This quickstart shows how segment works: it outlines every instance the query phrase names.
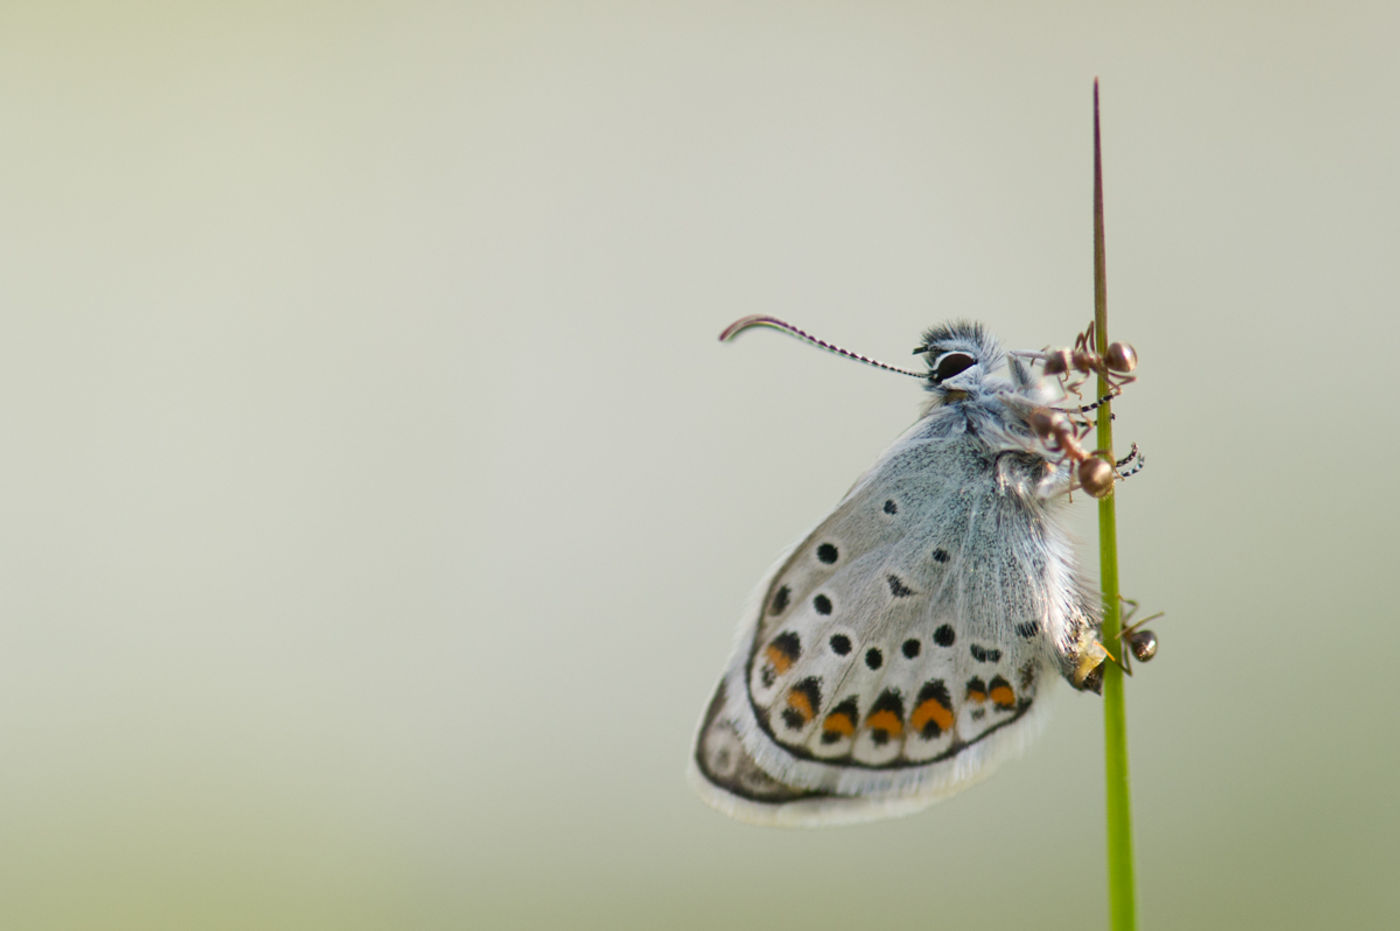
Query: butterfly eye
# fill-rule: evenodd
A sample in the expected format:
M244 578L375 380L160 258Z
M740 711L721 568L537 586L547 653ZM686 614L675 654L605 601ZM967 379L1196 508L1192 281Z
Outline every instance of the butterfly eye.
M931 375L935 383L939 383L960 373L975 364L975 360L972 355L962 352L948 352L939 358Z

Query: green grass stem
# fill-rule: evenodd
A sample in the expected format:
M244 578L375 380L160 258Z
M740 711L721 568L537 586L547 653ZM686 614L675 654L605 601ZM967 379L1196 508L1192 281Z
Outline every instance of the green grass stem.
M1111 928L1117 931L1136 929L1135 887L1123 669L1109 661L1104 667L1103 690L1108 893ZM1100 573L1103 603L1102 643L1116 654L1127 647L1119 641L1121 614L1116 538L1116 494L1110 494L1099 500ZM1107 350L1108 341L1104 216L1098 83L1095 79L1093 111L1094 153L1094 275L1096 352L1102 356ZM1113 461L1111 401L1098 407L1096 446ZM1098 380L1098 397L1105 397L1112 388L1101 374Z

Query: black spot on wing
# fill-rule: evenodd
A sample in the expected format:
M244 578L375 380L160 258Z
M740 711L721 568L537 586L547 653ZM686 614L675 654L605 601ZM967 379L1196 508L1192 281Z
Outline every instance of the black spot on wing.
M906 598L916 593L913 590L907 587L897 575L889 574L887 577L887 583L893 596L897 598Z
M833 605L829 597L823 594L818 594L813 600L813 606L817 613L821 615L830 615L833 610Z
M785 585L778 589L771 600L770 613L775 614L781 614L789 604L791 592L789 587Z
M935 549L932 554L932 558L937 562L942 563L947 563L950 557L947 551L941 547Z
M823 543L817 547L816 553L818 558L822 563L829 564L835 563L839 557L839 553L837 547L830 543Z
M979 662L997 662L1001 657L1001 651L997 649L984 647L975 643L969 645L969 650L973 658Z
M918 701L922 702L932 698L936 698L945 705L950 705L951 700L949 692L943 680L932 680L923 686L918 696Z
M813 718L821 707L821 694L820 681L814 677L809 677L792 688L788 695L787 706L782 712L782 719L790 729L799 730Z
M834 634L829 641L829 645L832 651L838 655L844 656L850 653L852 648L852 644L848 636L841 634Z
M778 650L787 657L790 662L796 661L801 656L801 641L799 635L794 631L782 631L770 644L771 648Z
M897 514L898 508L896 504L892 499L888 499L884 502L883 509L884 513L891 515Z
M956 637L953 628L947 624L943 624L934 632L934 640L940 647L951 647L955 642Z
M1040 629L1040 623L1036 621L1015 624L1015 628L1016 634L1024 639L1030 639L1036 636Z

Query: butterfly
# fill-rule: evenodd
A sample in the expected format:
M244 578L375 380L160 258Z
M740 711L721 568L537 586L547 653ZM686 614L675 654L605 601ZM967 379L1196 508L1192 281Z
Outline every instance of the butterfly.
M921 378L931 396L925 413L855 484L827 518L775 565L746 614L735 650L701 719L688 776L706 803L740 820L771 825L812 826L869 820L911 812L973 784L1023 748L1043 727L1046 689L1059 677L1079 690L1099 691L1107 652L1100 643L1100 603L1077 569L1071 543L1055 520L1076 484L1076 466L1088 460L1064 429L1058 445L1046 425L1063 393L1037 377L1020 354L1008 355L979 323L954 322L927 330L917 351L929 365L926 373L897 369L823 342L775 318L750 317L730 325L721 340L756 324L778 328L836 353Z

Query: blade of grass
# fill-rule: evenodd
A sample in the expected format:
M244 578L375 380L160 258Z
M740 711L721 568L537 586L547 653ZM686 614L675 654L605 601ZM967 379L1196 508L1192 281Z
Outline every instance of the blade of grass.
M1104 667L1103 690L1108 891L1111 929L1127 931L1136 927L1135 889L1125 707L1122 668L1109 661ZM1116 495L1110 494L1099 500L1100 572L1103 602L1102 642L1116 652L1123 646L1118 641L1121 625L1116 539ZM1101 356L1107 352L1108 341L1104 217L1098 83L1095 79L1093 99L1094 165L1094 273L1096 352ZM1113 462L1111 402L1106 402L1097 409L1097 445ZM1106 397L1112 388L1101 374L1098 380L1098 397Z

